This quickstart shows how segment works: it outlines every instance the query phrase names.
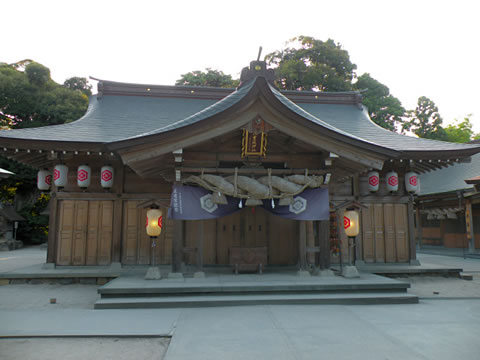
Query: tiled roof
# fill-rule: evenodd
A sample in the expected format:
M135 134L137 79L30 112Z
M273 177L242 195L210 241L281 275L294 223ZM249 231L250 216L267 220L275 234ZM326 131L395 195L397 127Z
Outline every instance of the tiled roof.
M467 163L457 163L449 167L426 173L420 175L420 196L438 193L442 193L473 188L473 185L466 184L465 180L476 177L480 175L480 154L476 154L471 157L471 162Z
M123 140L157 134L193 124L219 113L234 105L242 99L251 91L256 79L253 79L235 91L220 89L196 88L192 90L182 87L159 87L150 89L137 84L125 84L125 92L120 91L123 84L111 83L115 91L104 91L101 96L91 96L89 107L85 115L78 120L68 124L6 131L0 131L0 143L2 138L73 142L113 143ZM315 96L290 94L293 92L282 92L269 85L268 89L281 104L298 115L324 128L343 136L399 152L466 150L480 149L479 145L449 143L401 135L382 128L371 121L365 108L351 100L356 95L349 93L334 95L345 100L344 104L337 99L335 104L326 104L323 95ZM218 101L220 94L230 94ZM301 97L309 98L308 102L303 102ZM292 97L297 103L290 100L287 96Z

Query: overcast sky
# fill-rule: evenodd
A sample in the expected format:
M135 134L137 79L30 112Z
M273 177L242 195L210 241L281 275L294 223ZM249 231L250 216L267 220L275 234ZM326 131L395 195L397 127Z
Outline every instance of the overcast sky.
M413 109L419 96L427 96L436 103L446 123L471 113L475 131L480 132L480 95L478 88L480 81L480 43L479 6L475 0L355 1L278 1L269 2L253 1L180 1L119 1L93 0L73 1L28 0L16 1L1 1L1 21L0 62L10 63L29 58L50 68L53 80L61 83L70 76L95 77L108 80L155 84L172 84L184 73L211 67L238 77L242 68L257 57L258 47L263 46L263 55L282 48L287 40L297 35L307 35L323 40L331 38L340 43L349 53L352 62L358 65L358 76L366 72L390 88L391 93L400 99L406 109Z

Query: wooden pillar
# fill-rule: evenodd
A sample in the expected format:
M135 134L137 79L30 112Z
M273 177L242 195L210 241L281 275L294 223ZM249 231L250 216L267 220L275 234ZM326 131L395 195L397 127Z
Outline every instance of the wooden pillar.
M299 226L300 224L299 235L299 265L301 270L306 270L307 266L306 251L306 221L302 220L301 220Z
M410 261L415 261L416 259L416 253L415 232L414 216L413 199L413 195L410 195L407 207L408 227L409 249L409 255Z
M124 166L120 164L116 169L115 189L114 189L117 194L117 199L114 200L113 225L112 242L112 262L121 262L122 254L122 243L123 221L123 203L122 196L124 189Z
M307 251L307 260L309 264L311 264L316 265L315 256L317 253L315 249L315 243L314 228L313 221L306 221L306 227L307 245L307 249L310 249L310 251Z
M204 228L205 230L204 221L206 220L200 220L198 231L199 232L196 239L196 259L197 271L199 272L203 271L203 266L204 260L203 256L204 238Z
M319 221L318 224L319 249L320 250L319 255L319 268L322 270L330 268L330 223L328 219L323 221Z
M184 232L184 220L174 220L173 222L174 226L173 233L172 256L172 273L181 272L181 265L183 257Z
M475 238L473 222L473 216L472 205L471 200L467 199L465 203L465 210L466 230L468 242L468 252L472 254L475 250Z
M422 224L420 208L420 204L418 202L416 212L416 236L417 240L416 240L419 247L420 249L422 246L422 236L423 238L422 229Z
M49 211L49 231L48 236L47 259L47 263L56 263L57 243L58 232L57 229L57 220L58 216L57 212L58 208L58 200L56 196L56 193L52 193L51 195Z

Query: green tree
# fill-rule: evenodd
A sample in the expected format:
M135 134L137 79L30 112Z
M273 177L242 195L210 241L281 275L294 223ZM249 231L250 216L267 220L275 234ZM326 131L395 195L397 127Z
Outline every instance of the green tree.
M428 138L430 139L447 141L448 140L446 132L442 126L443 120L439 113L438 108L432 100L424 96L423 96L418 99L416 109L409 112L410 120L406 122L405 127L409 128L418 136L422 138Z
M277 86L286 90L308 90L331 91L346 91L352 89L352 81L356 75L355 71L357 66L351 62L347 51L343 49L341 45L333 40L322 41L309 36L300 36L290 40L287 44L288 48L268 54L265 58L268 65L276 68Z
M86 78L82 77L72 77L64 81L63 86L69 89L82 91L81 92L86 95L90 96L92 95L91 88L92 90L92 85L88 84L88 82Z
M206 71L194 71L184 74L182 74L180 79L176 81L175 85L203 86L208 87L233 88L237 87L239 84L239 79L233 79L231 75L225 74L221 71L215 70L210 69L212 68L206 68Z
M448 141L452 142L465 143L470 141L474 138L474 133L472 129L472 124L470 120L471 115L465 116L463 122L456 119L454 124L451 124L444 128L447 136Z
M32 62L25 66L25 73L30 83L37 86L45 86L50 80L50 70L46 67L36 62Z
M84 114L88 106L88 96L81 92L59 85L50 79L50 71L42 65L34 62L26 63L25 71L17 70L25 65L25 62L10 65L0 62L0 126L14 128L35 127L49 125L60 124L78 119Z
M388 87L382 84L373 78L367 72L357 78L357 81L354 85L354 89L362 91L363 103L368 109L370 118L377 124L391 131L396 131L404 129L404 118L406 111L399 99L391 95Z

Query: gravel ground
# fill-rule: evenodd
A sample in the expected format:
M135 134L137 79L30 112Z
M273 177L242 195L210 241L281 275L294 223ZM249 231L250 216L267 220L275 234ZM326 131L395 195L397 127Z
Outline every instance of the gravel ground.
M62 359L68 360L101 359L124 360L140 359L145 360L156 359L160 360L164 358L170 340L166 338L109 338L38 338L0 339L0 358L3 360L39 360Z
M414 276L406 278L400 278L399 280L410 282L411 286L408 292L415 294L421 298L476 298L480 299L480 274L473 274L473 280L465 280L457 278L447 278L436 276Z
M95 285L71 284L72 285L49 284L39 284L35 285L29 284L12 284L0 286L0 309L5 310L12 310L27 309L31 310L42 309L93 309L93 306L98 297L97 290L99 286ZM55 304L50 304L50 299L57 299Z

